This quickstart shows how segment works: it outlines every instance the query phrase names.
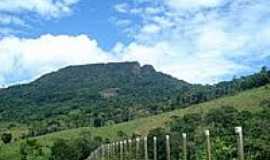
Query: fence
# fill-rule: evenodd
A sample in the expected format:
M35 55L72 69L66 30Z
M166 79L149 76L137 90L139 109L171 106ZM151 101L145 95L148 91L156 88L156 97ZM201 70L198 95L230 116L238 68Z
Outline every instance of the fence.
M148 137L139 138L122 140L122 141L113 142L108 144L104 144L99 147L93 152L90 155L87 160L157 160L161 159L167 160L171 160L171 140L169 135L165 135L165 140L164 147L165 147L164 151L158 151L159 147L157 143L158 139L155 135L152 140L152 146L149 146L148 141ZM237 157L231 159L244 160L244 149L243 138L242 127L235 127L235 133L237 141ZM213 160L212 151L212 145L210 135L210 131L205 129L204 136L205 148L206 160ZM187 133L182 133L182 142L180 147L182 151L179 159L187 160L192 159L188 155L189 151L188 150L188 144ZM159 157L161 152L167 155L163 158ZM149 148L151 151L151 159L149 157Z

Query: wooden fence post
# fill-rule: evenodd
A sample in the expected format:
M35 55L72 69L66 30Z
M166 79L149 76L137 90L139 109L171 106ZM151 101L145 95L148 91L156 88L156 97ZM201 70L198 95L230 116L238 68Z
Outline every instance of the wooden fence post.
M148 136L144 137L144 156L145 160L148 160L148 148L147 144L148 146L147 141L147 137Z
M167 157L166 155L167 159L168 160L170 160L170 136L168 135L166 135L166 153Z
M98 159L99 150L100 146L95 152L94 157L94 159Z
M153 149L154 153L153 156L154 160L157 160L157 137L153 137L153 143L154 147Z
M112 145L112 153L114 156L115 152L115 142L113 142Z
M127 160L128 160L128 145L127 140L124 140L124 159Z
M235 131L238 135L238 146L239 160L244 160L244 149L243 138L243 134L242 127L235 127Z
M211 150L210 134L210 131L209 130L205 130L206 141L207 143L207 148L208 160L211 160L212 159Z
M120 156L120 143L118 140L115 144L115 157L118 157L119 160L120 158L119 154Z
M183 142L183 159L186 160L187 160L187 134L185 133L182 134Z
M136 144L135 155L136 159L139 159L140 155L139 156L140 146L140 138L136 138Z
M129 155L129 159L133 158L132 157L132 139L129 139L128 142L128 149L129 153L128 151Z
M120 141L120 160L123 160L123 141Z
M107 159L109 160L110 158L110 144L107 144Z
M98 159L102 159L102 150L103 152L102 145L99 149L99 152Z
M116 144L116 152L120 153L120 142L119 140Z
M105 160L105 145L102 145L101 153L102 153L101 159L104 160Z

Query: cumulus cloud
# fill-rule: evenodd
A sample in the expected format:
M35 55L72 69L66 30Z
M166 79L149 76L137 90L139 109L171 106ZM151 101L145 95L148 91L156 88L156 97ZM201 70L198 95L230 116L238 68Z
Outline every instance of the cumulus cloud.
M96 41L84 35L74 36L69 36L61 35L57 36L49 35L44 35L40 37L35 39L26 39L14 37L6 37L0 41L0 60L1 64L0 71L0 84L17 83L21 81L28 81L34 79L42 74L47 73L68 65L76 65L81 64L102 62L113 61L113 58L111 57L104 51L99 47Z
M221 77L226 76L233 77L236 72L240 70L245 70L249 69L248 66L242 65L234 62L227 59L221 54L214 51L208 54L200 53L189 54L184 51L181 52L178 47L169 42L164 41L162 42L156 43L153 45L147 45L143 44L133 43L126 47L121 46L121 50L117 51L121 53L118 58L121 60L126 61L132 60L133 61L138 61L143 64L150 64L154 65L157 70L170 74L180 79L183 79L189 82L206 84L207 83L216 83L221 80Z
M222 80L230 79L234 75L253 72L263 65L270 65L270 49L269 36L270 20L264 17L270 16L270 11L267 6L269 6L270 2L265 0L165 0L159 0L151 3L143 1L141 5L133 6L138 12L142 20L139 28L133 34L135 41L124 49L125 53L123 59L127 59L138 60L144 63L149 63L154 65L161 71L172 74L178 78L197 83L213 83ZM144 12L148 8L155 8L158 12Z
M125 5L114 6L118 13L125 14L124 19L114 19L115 24L119 27L123 27L124 34L130 36L135 40L129 44L118 42L112 50L107 53L99 46L95 40L84 35L78 36L61 36L45 35L35 39L25 39L13 37L6 37L0 41L0 60L1 64L0 73L0 84L32 79L44 73L69 65L114 61L138 61L143 64L153 64L157 70L170 74L180 79L195 83L214 83L218 81L230 79L234 75L253 72L263 65L270 65L270 20L266 18L270 16L269 1L263 0L192 0L192 4L190 0L158 0L154 2L149 0L135 0L139 3L135 6ZM136 22L132 21L132 17L136 13ZM125 34L129 30L133 34Z

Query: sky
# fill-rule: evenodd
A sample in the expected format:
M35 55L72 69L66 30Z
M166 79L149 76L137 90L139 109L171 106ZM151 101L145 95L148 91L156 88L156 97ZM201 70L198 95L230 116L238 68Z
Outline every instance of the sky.
M159 71L169 74L179 79L193 83L210 84L225 80L230 80L235 75L240 76L249 74L259 71L262 66L270 66L270 0L264 0L11 0L0 0L0 86L6 86L30 82L42 75L70 65L130 61L139 61L142 65L151 64Z

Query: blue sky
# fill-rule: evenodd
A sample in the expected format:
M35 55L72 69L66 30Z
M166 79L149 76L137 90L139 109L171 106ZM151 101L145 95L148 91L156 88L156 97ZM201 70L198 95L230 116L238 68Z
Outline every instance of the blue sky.
M222 80L229 80L235 75L244 75L256 72L264 65L270 66L270 2L266 0L38 0L0 0L0 86L4 86L32 81L41 75L69 65L108 62L131 61L138 61L142 64L152 64L158 70L172 75L180 79L195 83L215 83Z

